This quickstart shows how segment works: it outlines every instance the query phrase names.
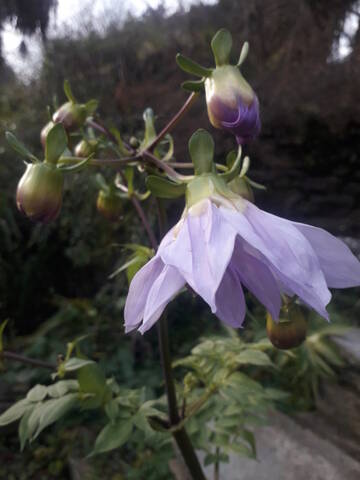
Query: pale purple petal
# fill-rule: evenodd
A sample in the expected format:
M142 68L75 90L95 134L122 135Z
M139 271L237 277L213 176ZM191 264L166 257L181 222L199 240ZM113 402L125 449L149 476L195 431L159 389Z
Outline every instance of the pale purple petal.
M152 286L164 268L164 265L160 257L155 256L143 267L138 271L132 280L129 289L128 295L126 301L124 313L125 321L125 331L128 332L138 327L143 318L147 297Z
M278 318L282 302L279 287L276 280L270 270L262 260L245 251L240 239L238 239L236 243L233 256L230 264L231 268L235 269L240 278L241 282L265 307L270 313L274 320Z
M226 222L224 222L218 208L208 200L205 200L206 204L200 207L206 207L205 214L199 215L190 211L186 220L188 228L191 246L192 258L192 278L188 279L188 282L192 287L209 305L214 313L215 309L215 295L229 263L233 252L236 235L236 231Z
M237 328L241 327L245 317L246 309L246 305L242 287L238 276L233 269L229 267L226 271L224 275L218 290L217 290L215 302L216 302L216 314L220 320L232 327Z
M293 222L293 225L300 230L303 235L307 238L317 255L327 283L330 288L346 288L360 285L360 263L350 250L346 244L321 228L314 227L309 225Z
M169 266L165 266L160 274L152 286L147 296L143 323L139 330L142 333L150 329L159 318L167 305L172 299L185 285L185 280L174 267Z
M331 295L328 289L316 255L310 244L297 228L288 221L262 211L249 202L244 200L247 206L244 215L222 208L222 215L236 228L239 235L262 255L271 271L295 294L326 318L328 317L325 307L330 300Z

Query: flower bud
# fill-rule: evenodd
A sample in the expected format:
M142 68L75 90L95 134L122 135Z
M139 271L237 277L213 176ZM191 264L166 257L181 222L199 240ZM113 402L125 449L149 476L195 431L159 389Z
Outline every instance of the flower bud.
M96 152L97 148L97 140L93 139L89 140L82 139L75 147L74 153L76 157L80 157L85 158L89 157L91 154Z
M53 165L48 163L37 163L27 165L26 171L20 180L17 188L16 201L18 209L31 220L37 222L48 223L56 218L60 211L62 203L63 181L63 173Z
M42 128L40 135L40 140L43 147L45 150L46 140L47 136L49 132L54 125L54 122L50 121Z
M243 144L252 140L259 134L261 125L259 111L259 103L256 95L241 73L237 66L227 65L222 65L215 68L209 77L205 81L205 88L207 107L209 119L212 125L217 128L229 131L235 135L239 144Z
M97 208L100 213L106 218L110 221L117 221L122 212L122 201L120 197L113 191L110 188L109 191L101 190L99 191L97 199Z
M53 118L53 123L62 123L66 131L72 131L76 130L83 125L86 119L87 113L85 105L81 105L70 101L65 103L54 113Z
M267 314L266 328L268 337L274 346L279 349L289 349L297 347L303 343L306 337L307 327L307 323L304 315L299 306L294 304L283 305L278 322L274 322L269 312Z
M239 176L234 179L228 183L228 186L232 192L253 203L254 203L255 199L254 198L254 194L252 189L248 182L244 179Z

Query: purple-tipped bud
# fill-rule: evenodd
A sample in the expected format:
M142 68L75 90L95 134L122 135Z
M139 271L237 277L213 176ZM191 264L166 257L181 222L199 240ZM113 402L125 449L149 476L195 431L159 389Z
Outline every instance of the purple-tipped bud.
M266 328L268 337L273 345L277 348L282 349L289 349L297 347L303 343L306 338L307 328L307 323L303 313L298 305L293 304L291 305L285 305L281 310L279 320L275 323L269 312L267 314Z
M53 123L62 123L65 130L70 132L76 130L83 125L86 119L87 114L85 106L71 102L67 102L62 105L53 115Z
M224 65L216 68L212 73L205 81L205 85L206 99L209 119L212 125L216 128L227 130L234 134L239 144L243 144L249 142L259 134L261 126L259 110L259 103L256 95L249 84L246 81L236 66L228 65Z
M18 209L32 221L44 223L48 223L56 218L60 211L62 203L63 185L63 173L53 165L48 163L28 164L24 174L20 180L17 188L16 201Z
M74 150L74 153L76 157L80 157L85 158L89 157L91 154L96 152L98 143L97 140L86 140L84 139L79 142L76 146Z
M40 140L43 147L45 150L46 140L47 136L49 132L54 125L54 122L50 121L42 128L40 135Z
M114 192L112 190L108 191L100 190L98 194L97 201L97 209L104 217L110 221L114 222L118 220L122 212L122 201L120 197Z

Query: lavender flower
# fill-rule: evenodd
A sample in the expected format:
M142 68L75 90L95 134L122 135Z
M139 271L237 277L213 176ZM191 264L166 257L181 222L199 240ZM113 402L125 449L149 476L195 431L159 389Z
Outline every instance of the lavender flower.
M360 285L360 263L344 243L320 228L289 221L263 211L248 201L232 193L219 177L213 174L203 174L188 185L187 206L181 219L164 237L155 256L133 277L125 307L125 326L127 332L137 328L143 333L153 326L167 305L187 284L205 300L220 320L233 327L242 327L246 309L243 288L247 288L266 308L274 320L278 319L282 301L281 294L292 296L296 295L306 304L325 318L329 319L326 307L332 297L329 288L344 288Z

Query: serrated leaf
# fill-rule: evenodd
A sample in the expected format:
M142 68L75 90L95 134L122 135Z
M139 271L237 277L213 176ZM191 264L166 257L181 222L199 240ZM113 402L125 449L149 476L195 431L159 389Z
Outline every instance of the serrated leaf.
M36 385L29 391L26 397L28 401L35 402L39 402L43 400L46 397L47 393L47 387L46 387L42 385Z
M77 380L61 380L56 383L47 387L47 392L50 397L55 398L61 397L68 393L69 392L73 392L78 391L79 387L79 384Z
M18 140L14 134L8 131L4 133L7 141L13 149L23 157L29 159L30 161L35 163L39 161L27 148L20 140Z
M67 136L64 128L61 123L56 123L49 131L46 137L45 154L45 158L47 162L56 164L60 157L63 153L67 147Z
M58 420L69 412L78 402L78 394L74 393L70 393L62 397L54 399L49 400L42 404L41 409L41 413L38 420L38 425L36 431L31 438L32 440L36 438L45 428Z
M177 184L168 180L164 178L153 175L151 175L146 178L146 187L151 191L154 196L161 198L166 198L170 199L179 197L185 194L186 188L186 184Z
M247 349L243 351L236 355L234 360L239 364L245 364L261 366L274 366L271 360L268 355L260 350Z
M89 456L90 457L95 455L113 450L120 447L127 441L131 434L133 429L133 423L132 419L124 421L119 421L115 423L111 423L107 424L104 428L99 434L96 439L94 449Z
M84 366L92 364L95 364L95 362L91 360L74 357L72 358L71 358L63 364L64 369L68 372L77 370L84 367Z
M207 68L203 67L194 61L189 58L184 56L181 54L177 54L176 57L176 61L179 67L184 71L193 75L201 77L208 77L212 74L212 69Z
M19 419L26 411L29 407L29 403L28 399L25 398L17 402L6 410L5 412L0 415L0 426L4 426L13 422Z

